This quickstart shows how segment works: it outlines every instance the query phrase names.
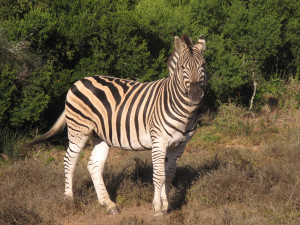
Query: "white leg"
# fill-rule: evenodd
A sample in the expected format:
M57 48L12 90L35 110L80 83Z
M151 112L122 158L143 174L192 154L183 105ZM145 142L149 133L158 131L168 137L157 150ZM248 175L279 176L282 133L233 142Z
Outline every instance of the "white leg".
M176 163L178 159L179 159L183 152L185 147L185 144L182 145L176 148L167 150L166 158L165 159L165 163L166 179L164 184L162 188L161 194L162 208L163 213L165 213L169 211L170 209L169 201L169 197L170 185L175 175L176 169Z
M110 147L107 143L98 138L93 138L94 148L93 150L87 167L91 175L91 177L93 181L97 195L99 203L107 208L107 211L112 214L118 213L119 209L117 208L115 203L111 201L111 200L106 189L103 179L103 171L105 163L109 153Z
M163 213L167 213L170 209L169 201L169 197L170 185L174 177L176 168L176 163L174 166L174 173L171 174L171 172L166 172L166 180L162 188L161 192L162 210Z
M161 216L162 214L162 210L161 205L162 207L161 196L161 191L163 186L165 182L165 157L166 153L164 145L154 140L153 143L152 155L153 169L153 173L154 193L153 206L155 211L154 216Z
M64 193L67 198L73 199L73 176L75 167L79 157L81 151L84 147L88 138L88 137L82 134L78 133L77 135L73 135L69 133L69 146L67 150L66 154L64 158L65 176L65 191Z

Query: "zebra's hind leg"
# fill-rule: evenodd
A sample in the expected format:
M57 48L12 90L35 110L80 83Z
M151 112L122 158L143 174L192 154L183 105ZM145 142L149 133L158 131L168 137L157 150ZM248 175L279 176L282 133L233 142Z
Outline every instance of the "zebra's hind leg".
M88 137L89 136L83 135L85 134L79 133L73 134L69 132L68 137L69 135L69 146L67 150L66 154L64 158L65 176L65 191L64 193L67 199L73 199L73 176L75 167L79 157L81 151L84 147L87 141Z
M167 213L171 208L170 209L169 196L170 186L173 179L175 175L176 169L177 160L179 159L183 152L185 147L185 144L184 144L172 149L168 149L166 155L165 159L165 163L166 179L164 184L162 188L161 194L162 206L162 211L163 213Z
M96 137L92 137L94 148L93 150L87 167L91 175L95 188L97 194L98 200L100 204L106 207L108 213L111 214L116 214L120 212L115 203L111 201L111 200L106 189L103 179L103 171L105 163L109 153L110 147L107 143Z

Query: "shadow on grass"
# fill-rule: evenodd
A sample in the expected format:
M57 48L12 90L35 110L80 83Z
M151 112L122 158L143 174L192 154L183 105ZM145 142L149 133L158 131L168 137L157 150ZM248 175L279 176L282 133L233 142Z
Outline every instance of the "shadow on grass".
M138 191L139 187L136 184L134 188L129 186L130 183L137 184L138 182L143 185L147 184L152 185L152 166L151 162L142 160L138 158L134 158L127 161L125 166L114 166L106 165L104 169L104 173L103 177L107 191L112 201L116 202L117 197L122 188L126 189L122 191ZM76 187L74 187L75 202L82 203L87 205L91 199L95 199L96 194L94 186L89 174L84 174L83 176L82 171L78 173L74 179L81 179L81 181L78 181L79 185ZM93 194L93 197L89 196Z
M149 196L153 196L153 168L150 160L142 160L138 158L133 158L128 165L122 168L112 167L105 168L104 176L105 184L112 201L115 201L120 193L125 193L126 197L130 196L134 197L143 195L142 191L147 191ZM176 170L176 174L174 179L172 182L172 193L170 197L171 205L174 210L183 208L181 207L186 204L186 196L188 191L195 181L214 170L218 169L221 163L216 155L214 158L206 161L197 167L193 167L188 165L179 167ZM78 196L80 200L86 204L88 203L86 199L87 195L87 192L95 192L92 180L85 180L81 185L78 191ZM152 201L152 199L143 199L143 201ZM131 196L129 192L133 193Z
M129 191L131 191L139 188L137 182L139 182L144 185L152 185L153 181L152 180L153 167L151 162L147 160L142 160L138 158L134 158L129 165L117 172L112 172L111 174L108 170L105 178L108 178L106 184L107 189L110 196L113 201L116 201L117 196L120 191L119 188L124 188L123 182L124 183L130 181L134 184L137 184L137 186L133 187L124 187Z
M221 163L217 156L216 155L213 159L205 161L205 162L197 167L193 167L188 165L186 166L179 167L177 168L175 177L172 182L173 188L175 188L175 192L173 196L172 195L170 199L171 201L171 205L173 210L179 209L183 208L181 207L186 204L186 196L188 191L192 186L194 181L195 181L207 174L213 171L218 169Z

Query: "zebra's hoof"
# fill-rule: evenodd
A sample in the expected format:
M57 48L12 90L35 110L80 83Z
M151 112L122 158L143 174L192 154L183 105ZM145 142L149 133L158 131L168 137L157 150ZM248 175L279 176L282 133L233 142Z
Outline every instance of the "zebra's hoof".
M164 215L170 212L170 210L169 209L165 209L163 210L162 211L162 212Z
M113 215L122 213L121 212L121 210L116 206L112 206L114 207L109 208L107 211L108 214L112 214Z
M155 212L153 216L153 217L158 219L163 217L164 213L161 211L157 211L159 212Z
M64 200L68 202L74 202L74 198L73 197L68 195L64 195Z

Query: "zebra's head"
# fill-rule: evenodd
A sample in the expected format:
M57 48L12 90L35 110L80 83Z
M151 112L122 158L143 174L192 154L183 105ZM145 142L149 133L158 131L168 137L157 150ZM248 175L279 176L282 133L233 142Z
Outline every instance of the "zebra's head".
M198 104L202 98L204 94L204 88L205 90L207 80L205 70L203 66L205 62L202 52L206 47L204 38L204 34L200 36L196 44L194 46L189 36L185 35L187 34L183 34L181 38L175 36L174 43L175 49L179 54L178 61L176 66L177 70L177 74L181 81L182 87L184 91L188 96L192 104Z

